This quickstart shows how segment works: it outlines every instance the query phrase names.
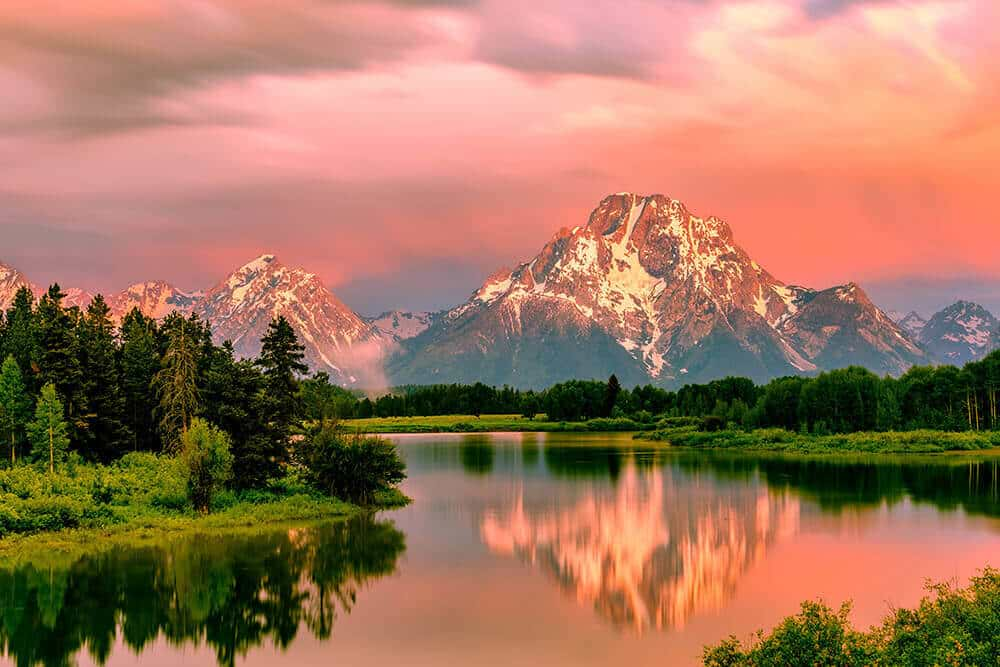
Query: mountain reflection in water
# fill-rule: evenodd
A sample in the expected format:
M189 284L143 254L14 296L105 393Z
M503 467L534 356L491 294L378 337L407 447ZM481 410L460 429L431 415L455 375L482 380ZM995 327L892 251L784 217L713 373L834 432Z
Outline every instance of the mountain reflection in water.
M512 555L545 571L582 604L589 605L616 626L638 632L682 627L693 614L722 609L734 593L742 573L762 558L769 545L798 531L800 502L794 495L751 486L721 486L667 469L645 469L628 459L612 472L618 483L611 489L597 485L569 507L531 509L520 492L510 508L485 514L481 524L481 538L494 553Z
M85 647L96 663L106 662L118 637L137 654L162 636L172 646L207 645L214 650L220 665L231 665L249 649L268 640L281 649L290 645L303 625L319 639L328 638L339 615L350 613L362 588L370 581L393 573L405 548L405 536L391 524L364 517L341 523L243 535L204 535L125 547L75 559L33 559L30 564L0 571L0 651L19 665L66 665Z

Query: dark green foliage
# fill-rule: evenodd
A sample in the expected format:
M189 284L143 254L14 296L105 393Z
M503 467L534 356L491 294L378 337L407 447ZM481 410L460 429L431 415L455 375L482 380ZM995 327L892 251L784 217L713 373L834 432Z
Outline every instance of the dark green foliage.
M759 633L748 646L733 637L705 650L702 662L708 667L761 667L773 665L858 667L907 665L917 667L939 665L994 665L1000 652L1000 571L987 568L963 590L952 584L939 584L928 587L933 595L922 600L918 608L896 610L879 625L864 633L853 629L848 618L850 607L845 605L837 612L820 602L805 602L799 614L784 621L770 634Z
M83 432L87 442L78 444L82 450L88 453L88 457L104 462L109 462L123 455L132 443L133 439L125 423L126 404L117 362L117 345L114 335L115 329L109 315L110 310L101 295L97 295L89 306L80 327L80 350L83 361L84 375L84 389L88 411L84 418L86 426Z
M29 392L37 392L39 386L33 378L36 373L35 364L38 357L38 341L37 320L34 310L34 297L30 289L23 287L17 291L14 300L6 315L3 330L3 356L13 356L21 371L26 386Z
M65 309L61 301L65 298L58 284L53 284L39 302L37 314L39 385L51 384L55 386L65 410L71 441L79 446L85 439L87 409L82 358L77 332L80 316L78 309Z
M262 340L262 351L256 362L261 371L263 379L263 388L257 408L262 424L262 431L248 443L258 479L267 479L278 475L281 467L288 460L288 443L292 428L299 418L301 412L299 398L299 376L307 371L307 366L303 363L304 349L285 317L278 317L270 323L266 334Z
M308 480L318 489L327 494L361 504L371 504L377 493L391 489L405 479L405 465L400 458L394 444L386 439L355 433L348 433L332 424L324 424L312 430L299 445L300 459L305 469Z
M121 329L121 372L125 419L132 438L130 448L134 451L158 451L160 446L154 415L157 402L153 381L160 368L160 355L157 343L157 327L155 321L142 315L136 308L123 318Z
M613 415L617 402L622 390L620 383L616 375L612 374L609 379L606 387L602 412L602 417L610 417Z

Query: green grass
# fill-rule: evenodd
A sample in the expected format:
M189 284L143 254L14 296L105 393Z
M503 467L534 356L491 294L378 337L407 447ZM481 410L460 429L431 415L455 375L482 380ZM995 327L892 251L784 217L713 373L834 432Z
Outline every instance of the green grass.
M801 453L829 453L852 452L896 454L903 453L929 453L982 451L1000 447L1000 432L946 432L925 430L904 432L872 432L832 435L816 435L796 433L781 429L763 429L751 431L737 431L701 432L689 426L637 434L636 438L667 443L675 447L698 449L717 449Z
M405 504L409 500L398 490L379 494L372 508L363 508L320 494L291 473L264 489L240 492L225 491L214 496L211 514L200 514L194 510L187 498L185 477L179 461L169 457L138 453L128 455L111 465L69 464L50 476L44 469L26 465L0 471L0 561L42 551L63 552L147 539L153 536L192 531L213 531L294 521L330 518L344 518L368 511Z
M342 425L347 429L376 434L403 433L465 433L488 432L627 432L644 430L652 426L626 418L610 419L595 419L577 422L563 422L549 421L543 413L531 420L518 415L448 415L442 416L369 418L346 420Z

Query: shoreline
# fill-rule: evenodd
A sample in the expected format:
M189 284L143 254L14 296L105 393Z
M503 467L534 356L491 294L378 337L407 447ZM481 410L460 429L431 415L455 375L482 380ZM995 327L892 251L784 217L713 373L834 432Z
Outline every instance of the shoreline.
M54 558L71 558L98 553L121 546L139 547L162 540L202 534L222 534L279 529L284 525L308 522L345 521L355 517L403 507L412 501L399 490L384 496L377 506L363 507L335 499L298 494L260 503L240 502L220 511L207 514L145 514L122 523L101 527L67 528L58 530L6 535L0 539L0 567L10 567L29 561Z

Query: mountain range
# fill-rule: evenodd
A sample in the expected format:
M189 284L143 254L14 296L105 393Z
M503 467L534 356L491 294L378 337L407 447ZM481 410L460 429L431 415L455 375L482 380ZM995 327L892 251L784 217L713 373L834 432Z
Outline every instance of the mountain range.
M961 301L926 320L916 313L889 317L854 283L819 290L781 282L758 264L736 242L729 224L717 218L694 215L678 199L622 193L604 198L582 226L561 229L530 261L494 273L460 306L438 313L393 311L365 319L340 301L314 273L284 265L272 255L263 255L242 266L208 290L187 293L163 281L140 282L107 299L115 319L136 308L157 319L173 311L195 313L210 323L217 341L230 340L240 356L256 356L267 324L276 314L286 316L305 346L307 363L344 385L371 388L390 385L477 381L537 388L565 379L618 375L624 384L652 383L671 386L740 374L761 381L784 375L808 373L851 365L863 365L879 373L899 375L913 364L940 363L962 364L982 357L1000 342L1000 322L977 304ZM7 308L18 288L27 286L37 295L43 291L14 268L0 264L0 308ZM67 304L83 307L93 298L85 291L67 288Z

